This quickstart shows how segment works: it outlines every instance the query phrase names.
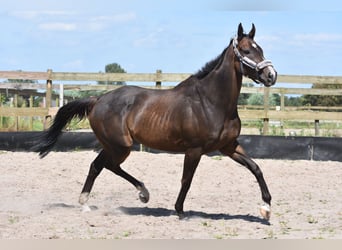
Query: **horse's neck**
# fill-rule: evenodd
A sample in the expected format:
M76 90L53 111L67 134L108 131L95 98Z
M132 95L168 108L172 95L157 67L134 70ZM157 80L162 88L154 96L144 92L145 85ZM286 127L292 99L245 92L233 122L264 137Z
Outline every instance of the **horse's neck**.
M237 108L236 107L239 95L241 89L242 79L242 74L235 71L234 62L234 53L230 47L226 52L223 60L221 64L210 73L202 80L201 89L203 94L213 103L225 109Z

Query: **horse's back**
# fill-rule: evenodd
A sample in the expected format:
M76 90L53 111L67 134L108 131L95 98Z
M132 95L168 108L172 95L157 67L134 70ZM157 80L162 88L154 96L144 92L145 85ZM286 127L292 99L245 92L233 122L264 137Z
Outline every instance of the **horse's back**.
M133 140L138 140L139 135L148 133L151 127L160 127L160 121L156 120L156 117L162 117L166 114L166 110L170 108L170 100L174 100L174 95L171 94L171 91L163 90L152 90L134 86L124 86L109 92L98 98L98 100L91 111L88 117L93 131L101 142L108 141L108 144L115 143L128 147L132 145Z
M215 143L219 138L222 130L224 118L218 115L213 116L211 110L205 110L208 106L203 104L192 86L188 85L179 87L171 90L153 90L132 86L125 86L113 91L107 93L99 98L89 116L90 123L95 134L103 144L118 144L122 146L129 147L132 145L133 141L137 141L149 147L167 151L184 152L187 148L194 147L203 147L204 150L211 148L211 144Z

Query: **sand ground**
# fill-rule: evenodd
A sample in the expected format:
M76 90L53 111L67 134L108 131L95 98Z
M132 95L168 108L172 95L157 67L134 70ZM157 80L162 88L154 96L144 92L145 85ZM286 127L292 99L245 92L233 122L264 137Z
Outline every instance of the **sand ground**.
M122 167L138 179L144 182L150 193L150 201L146 204L140 203L137 190L126 181L106 170L103 171L96 181L89 202L92 212L82 213L78 198L89 169L90 162L96 157L96 152L91 151L69 152L53 152L43 159L39 159L36 153L12 152L1 151L0 156L0 239L190 239L233 239L237 238L248 239L277 238L306 239L321 238L328 239L337 238L342 239L342 162L291 161L255 159L261 168L273 198L272 203L272 215L269 223L265 223L259 214L259 207L262 203L259 187L254 177L251 173L228 158L203 156L184 204L187 219L179 220L174 211L174 206L180 187L180 181L182 170L183 155L164 154L155 154L133 151Z

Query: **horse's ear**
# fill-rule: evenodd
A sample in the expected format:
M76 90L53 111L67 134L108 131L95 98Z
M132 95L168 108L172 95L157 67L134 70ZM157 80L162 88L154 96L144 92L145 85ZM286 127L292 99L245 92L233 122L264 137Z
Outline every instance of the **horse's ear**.
M251 39L254 39L255 34L256 30L254 23L252 23L252 28L248 35Z
M241 23L240 23L238 27L238 31L237 36L238 34L238 40L240 41L242 39L243 35L243 31L244 33L243 28L243 27Z

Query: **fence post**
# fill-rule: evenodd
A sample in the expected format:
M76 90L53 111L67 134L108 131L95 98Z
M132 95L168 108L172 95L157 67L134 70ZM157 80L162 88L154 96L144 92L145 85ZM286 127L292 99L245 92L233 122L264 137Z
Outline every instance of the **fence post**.
M280 98L280 110L281 112L285 111L285 95L283 90L281 90L280 95L281 95ZM284 132L284 119L281 119L281 131Z
M268 135L269 129L269 118L264 118L263 121L263 130L262 135Z
M270 91L269 88L265 87L264 88L264 111L263 128L263 135L268 135L269 131L269 117L268 113L269 107L269 95Z
M50 108L51 107L52 91L52 83L51 76L52 70L50 69L48 69L48 76L46 88L46 108Z
M19 131L19 116L16 114L14 118L15 131ZM16 91L14 95L14 102L13 104L16 109L18 106L18 91Z
M285 110L285 97L284 92L282 89L280 92L281 97L280 95L280 108L281 106L280 110L283 111Z
M315 136L319 136L319 120L315 120Z
M3 127L3 118L4 117L0 116L0 129L4 128ZM2 107L2 95L0 92L0 107Z
M45 106L48 110L51 106L52 98L52 81L51 76L52 70L50 69L48 69L48 77L46 87L46 97ZM44 129L46 129L50 123L51 117L47 114L45 118L44 119Z
M29 121L29 130L32 131L33 129L33 116L30 116ZM29 107L32 108L33 108L34 105L33 100L33 96L31 93L29 100Z
M60 89L59 98L60 102L59 103L59 107L62 107L64 104L64 87L63 83L60 83Z
M162 72L162 70L156 70L156 88L161 88L162 82L160 81Z

